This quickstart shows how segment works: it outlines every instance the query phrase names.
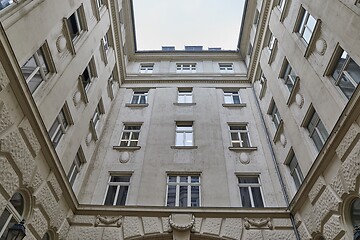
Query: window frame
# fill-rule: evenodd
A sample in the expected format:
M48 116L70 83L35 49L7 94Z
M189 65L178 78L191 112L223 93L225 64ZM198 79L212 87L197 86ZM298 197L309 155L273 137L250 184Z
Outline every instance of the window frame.
M131 186L132 174L126 173L110 173L109 176L103 202L102 205L111 206L126 206L127 204L130 187ZM111 186L117 186L115 194L112 205L109 205L105 204L109 190L110 185ZM116 203L118 200L120 190L121 186L126 186L128 187L126 192L125 203L123 204L117 205ZM129 177L129 181L127 182L112 182L111 179L113 177Z
M152 74L154 70L154 63L141 63L139 69L139 73L142 74Z
M168 207L201 207L201 178L200 174L168 174L167 176L166 185L166 189L165 206ZM186 206L180 206L180 187L182 186L187 186L187 202ZM169 195L169 186L174 186L176 187L175 192L175 206L170 206L168 205ZM192 187L198 187L198 206L193 206L191 205ZM171 177L176 177L176 181L174 182L170 182L169 179ZM181 177L187 177L187 182L181 182ZM198 182L192 182L192 177L196 177L198 178Z
M193 122L176 122L175 135L175 147L193 147L195 146L194 141L194 129ZM186 144L188 135L192 136L191 137L191 145L188 145ZM182 127L191 127L191 129L187 130L183 130L179 129ZM179 144L178 139L179 136L183 136L181 138L182 140L182 144Z
M306 10L302 5L300 8L298 20L297 24L296 31L299 35L299 36L306 45L310 45L311 41L316 30L318 19L316 19L312 16L308 10ZM308 25L309 19L311 18L313 19L315 23L312 29ZM309 39L307 40L304 36L304 32L305 34L306 30L311 33Z
M220 73L234 73L234 64L232 63L219 63L219 67Z
M230 140L230 148L252 148L251 138L250 137L248 125L247 123L228 123L229 134ZM243 143L242 134L245 134L249 146L244 146ZM247 129L240 129L232 130L231 127L244 127ZM234 134L236 133L239 140L235 139L233 139L232 134ZM240 146L235 146L238 145Z
M292 178L294 185L296 188L296 190L298 190L304 180L304 177L300 167L299 162L294 152L291 148L286 158L285 165L288 167L289 173ZM296 163L294 166L293 170L291 164L294 160Z
M287 59L285 57L282 68L280 75L280 77L283 81L290 93L294 90L295 86L296 79L298 78L298 75ZM293 73L294 75L294 76L290 74Z
M55 149L58 146L61 140L68 130L69 128L73 123L69 110L66 103L65 103L57 115L54 121L48 131L49 136L52 143ZM50 131L56 126L53 135L50 135ZM54 142L56 138L59 139L55 142ZM59 124L55 125L56 121ZM64 119L65 123L61 120Z
M275 100L272 100L270 106L268 113L270 116L273 123L275 127L275 129L278 129L281 124L282 119L275 102L273 101Z
M177 97L177 103L180 104L192 104L193 102L193 90L191 89L186 89L178 88ZM185 100L180 100L183 98Z
M176 63L176 73L196 73L197 68L197 64L195 63Z
M123 126L121 136L119 143L119 147L129 148L130 147L140 147L139 145L139 141L140 137L142 124L140 123L124 123ZM139 127L139 129L125 129L128 127ZM129 133L129 137L128 139L124 138L125 134L125 133ZM138 137L137 138L133 138L134 133L138 133ZM131 142L136 142L136 146L132 146ZM123 143L121 142L126 142L125 146L121 144Z
M324 145L329 135L324 124L322 122L319 116L315 110L311 105L305 117L304 122L300 125L303 127L307 130L312 141L314 145L317 150L317 152L320 152ZM321 146L319 146L317 145L315 139L314 141L313 135L316 133L318 137L318 138L321 142ZM313 120L314 117L315 119L316 124L314 124L314 129L312 130L308 129L310 124ZM321 123L322 127L326 130L325 135L326 136L323 136L320 129L318 129L318 127Z
M133 105L144 105L148 104L148 90L133 90L132 98L131 99L130 104ZM145 102L143 103L141 103L141 99L144 98L145 100ZM134 102L135 97L137 97L139 98L135 101Z
M229 90L223 89L224 103L225 104L233 105L237 105L242 104L242 102L240 94L240 90ZM239 103L236 103L236 101L234 101L234 98L238 98ZM231 101L227 101L227 99L231 99Z
M7 232L12 225L10 224L18 223L22 221L25 217L25 213L27 212L27 208L25 196L21 193L19 192L15 192L7 203L0 215L2 217L6 210L9 214L5 223L3 226L0 226L0 237L5 236L7 236L3 234L7 234ZM16 208L11 202L11 201L14 197L18 193L21 197L22 211L21 213L18 212ZM15 220L15 222L12 221Z
M82 4L67 18L65 18L66 28L68 32L70 41L74 44L76 44L77 43L79 38L83 35L84 32L88 30L87 27L84 9L83 4ZM75 33L71 26L73 25L74 24L76 25L77 30ZM74 18L73 18L75 22L73 23L71 21L72 16L74 16Z
M82 149L81 146L80 146L74 158L72 165L71 165L69 170L67 176L69 183L73 188L74 186L76 181L84 164L86 163L85 157Z
M249 207L254 208L264 208L266 207L263 190L262 191L262 186L260 176L259 174L250 175L246 174L246 175L241 174L237 174L238 184L237 182L240 199L240 203L244 208L244 205L241 200L242 198L241 190L240 189L241 187L245 188L249 189L248 190L251 206ZM259 188L259 192L260 190L262 205L264 206L255 206L254 201L253 193L252 192L252 188ZM256 177L258 182L256 183L241 183L239 182L240 178L254 178Z

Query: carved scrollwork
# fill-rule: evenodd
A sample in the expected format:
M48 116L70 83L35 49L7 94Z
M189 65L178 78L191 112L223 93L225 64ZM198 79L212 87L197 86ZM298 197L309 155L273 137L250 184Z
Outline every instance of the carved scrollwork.
M103 217L99 215L96 217L95 224L94 222L95 227L96 227L100 225L114 225L118 227L121 227L122 223L122 216L116 217L109 217L105 216Z
M169 224L171 228L179 231L184 231L191 230L195 225L195 218L196 217L192 216L192 220L187 224L182 225L178 224L177 224L172 220L172 216L170 216L169 219Z
M262 219L258 220L258 221L254 219L250 219L246 217L244 219L244 226L247 230L250 229L251 226L258 227L258 228L261 227L267 226L268 228L272 230L273 229L273 225L271 219L271 218Z

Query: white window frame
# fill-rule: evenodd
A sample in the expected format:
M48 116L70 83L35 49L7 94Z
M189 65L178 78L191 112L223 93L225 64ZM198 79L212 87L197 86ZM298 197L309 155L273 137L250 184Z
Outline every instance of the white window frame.
M336 55L338 57L334 65L333 71L332 71L331 75L334 80L335 80L335 84L348 99L351 97L359 83L356 82L352 76L348 73L347 69L351 61L357 65L358 66L359 66L350 56L347 52L340 47L338 47ZM347 79L344 81L348 81L351 85L351 91L352 91L350 95L348 95L346 91L344 91L340 84L341 84L343 79ZM337 67L340 63L341 59L345 59L343 63L342 64L340 69L338 69L339 72L337 77L335 79L334 73L336 72L337 68ZM358 81L360 82L360 78Z
M141 127L142 125L138 123L125 123L123 127L122 133L119 145L121 147L138 147L139 145L139 140L141 131ZM140 129L126 129L129 127L137 127ZM124 137L126 133L129 133L129 135L128 139L124 138ZM138 134L138 138L134 137L134 133L136 133ZM126 142L125 146L121 144L123 143L121 142ZM131 144L134 142L136 143L135 146Z
M260 79L259 77L260 91L259 96L260 100L262 99L265 93L267 85L267 80L263 72L261 70Z
M219 67L220 73L234 73L234 68L233 63L219 63Z
M23 220L25 211L26 211L26 207L25 200L24 196L20 193L19 192L15 192L14 194L10 200L7 204L3 211L1 212L0 217L6 210L9 214L9 215L3 226L0 226L0 237L2 237L9 228L13 226L11 225L10 225L11 220L13 217L17 224L18 223ZM23 212L20 214L11 203L11 199L16 195L15 194L17 194L21 195L22 199L23 208ZM13 223L11 223L11 224L15 224Z
M175 140L175 146L194 146L194 132L193 123L191 122L178 122L176 123ZM191 142L189 142L188 143L187 138L189 135L191 139ZM178 141L178 137L182 140L183 141ZM180 129L183 128L186 127L190 129Z
M91 119L91 124L92 124L95 131L98 131L99 125L101 118L101 117L104 113L104 111L102 99L100 99L100 100L96 107L93 115Z
M300 189L299 188L304 179L299 163L295 154L292 149L290 151L286 161L286 164L289 170L290 175L292 178L296 189ZM295 164L291 164L294 162L295 162Z
M270 54L273 50L275 46L276 39L274 35L270 32L270 35L268 44L268 48L270 52Z
M134 90L133 93L132 98L130 104L137 104L135 105L147 104L148 102L148 91L146 91ZM141 99L145 98L145 102L143 103L141 103ZM139 98L137 100L133 100L137 97Z
M272 100L271 106L269 112L270 115L273 123L276 129L280 126L281 118L280 114L276 105L274 101Z
M96 0L96 5L99 10L103 7L105 6L104 0Z
M154 63L141 63L140 66L139 73L144 74L149 74L153 73L154 67Z
M132 177L131 174L123 174L111 173L108 179L107 186L103 202L103 205L105 205L105 203L107 196L109 188L109 186L117 186L116 192L114 197L113 204L108 206L123 206L123 205L116 205L117 199L118 201L120 187L123 186L127 186L128 188L126 194L126 198L125 203L124 205L126 205L130 188L131 182ZM127 182L112 182L111 179L113 177L129 177L129 181Z
M261 183L260 176L258 175L237 175L238 181L238 187L239 191L240 201L241 202L241 193L240 188L243 187L243 188L247 187L248 189L251 205L252 209L253 208L257 207L254 203L254 198L251 189L254 188L259 188L261 196L262 203L264 208L265 206L264 196ZM259 183L239 183L239 179L242 178L246 178L248 177L257 178L258 182ZM243 207L243 203L240 204L242 204ZM259 207L259 208L263 208L261 207Z
M296 79L298 76L297 74L290 64L286 58L284 61L283 68L281 76L282 80L283 78L284 83L290 92L292 92L294 88Z
M196 73L196 63L177 63L176 66L176 72L179 73Z
M52 142L55 148L57 147L57 146L60 142L63 136L66 132L69 127L72 123L72 122L70 118L69 112L65 104L62 109L60 111L50 128L49 131L49 135ZM54 132L53 135L50 135L50 130L54 127L56 127ZM56 138L58 138L57 142L54 142ZM59 123L56 125L54 124ZM64 122L62 120L63 118Z
M309 136L312 140L318 151L319 152L322 148L326 141L329 135L325 127L315 109L311 108L311 114L307 116L307 120L305 126L304 126L307 130L309 132ZM316 134L320 140L322 144L322 146L317 146L315 141L314 139L314 135ZM313 119L314 119L315 123L314 125L314 129L310 130L309 127L309 126ZM318 127L321 126L325 129L325 132L322 132L320 128Z
M180 186L187 186L187 206L181 206L184 207L200 207L201 205L201 179L200 175L190 174L192 175L175 175L169 174L167 177L167 184L166 195L165 206L171 207L173 206L168 206L169 190L169 186L176 186L175 205L174 207L179 207L180 205ZM191 206L191 195L192 191L191 187L193 186L197 186L199 190L199 193L198 191L199 197L198 202L199 202L198 206ZM191 182L191 177L196 177L198 178L198 182ZM181 177L187 177L187 182L180 182ZM169 179L171 177L176 177L176 182L170 182Z
M301 16L299 27L297 32L298 32L302 40L308 45L310 42L311 38L314 33L314 32L316 25L317 19L314 18L305 8L301 7L300 12L301 10ZM308 24L310 18L311 19L311 18L314 20L315 24L312 29ZM309 39L305 39L304 34L307 29L310 33L311 33Z
M227 90L223 90L224 94L224 104L242 104L242 101L240 96L240 92L239 90L235 91ZM234 98L238 98L239 103L235 103Z
M193 103L193 93L192 89L178 89L177 103L185 103L183 104L189 103Z
M67 177L71 186L73 187L84 163L86 162L84 159L84 155L82 151L81 147L80 147L76 154L73 162L68 172Z
M242 124L229 124L229 131L231 146L232 147L239 148L237 147L244 148L251 148L252 146L249 132L247 123L246 125L245 123ZM245 134L249 144L249 146L244 146L244 144L242 143L247 142L242 138L242 134ZM245 127L245 129L236 130L232 130L231 127ZM232 134L237 134L239 140L235 139L232 138ZM240 145L241 146L236 146L236 145Z
M280 10L281 13L284 9L286 4L286 2L288 0L279 0L278 6Z
M77 10L66 19L66 25L69 32L69 36L72 43L75 43L80 36L87 30L86 21L86 20L84 17L84 12L83 5L81 5ZM74 17L77 29L77 32L70 31L73 30L71 26L71 20L70 20L73 15L74 15Z

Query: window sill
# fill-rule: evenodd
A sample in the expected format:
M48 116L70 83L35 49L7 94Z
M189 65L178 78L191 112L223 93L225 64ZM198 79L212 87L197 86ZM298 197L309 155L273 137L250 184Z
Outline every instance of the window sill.
M197 146L171 146L171 149L196 149L199 147Z
M141 146L127 147L117 146L113 146L113 149L121 152L124 151L133 151L140 150L141 148Z
M246 107L246 103L234 104L225 104L225 103L221 105L224 107Z
M173 105L180 106L193 106L197 104L195 103L173 103Z
M134 108L138 107L136 108L148 107L149 104L148 103L144 104L135 104L127 103L126 102L125 107L136 107Z
M228 149L232 151L240 152L245 151L256 151L257 149L257 147L229 147Z

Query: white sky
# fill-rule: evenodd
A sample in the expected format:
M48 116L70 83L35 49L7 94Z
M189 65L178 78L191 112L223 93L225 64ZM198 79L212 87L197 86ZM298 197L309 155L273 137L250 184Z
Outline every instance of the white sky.
M135 20L135 25L137 45L137 50L161 50L161 46L175 46L176 50L183 50L185 45L195 45L204 46L204 51L209 47L220 47L224 50L236 50L240 29L244 4L245 0L133 0Z

